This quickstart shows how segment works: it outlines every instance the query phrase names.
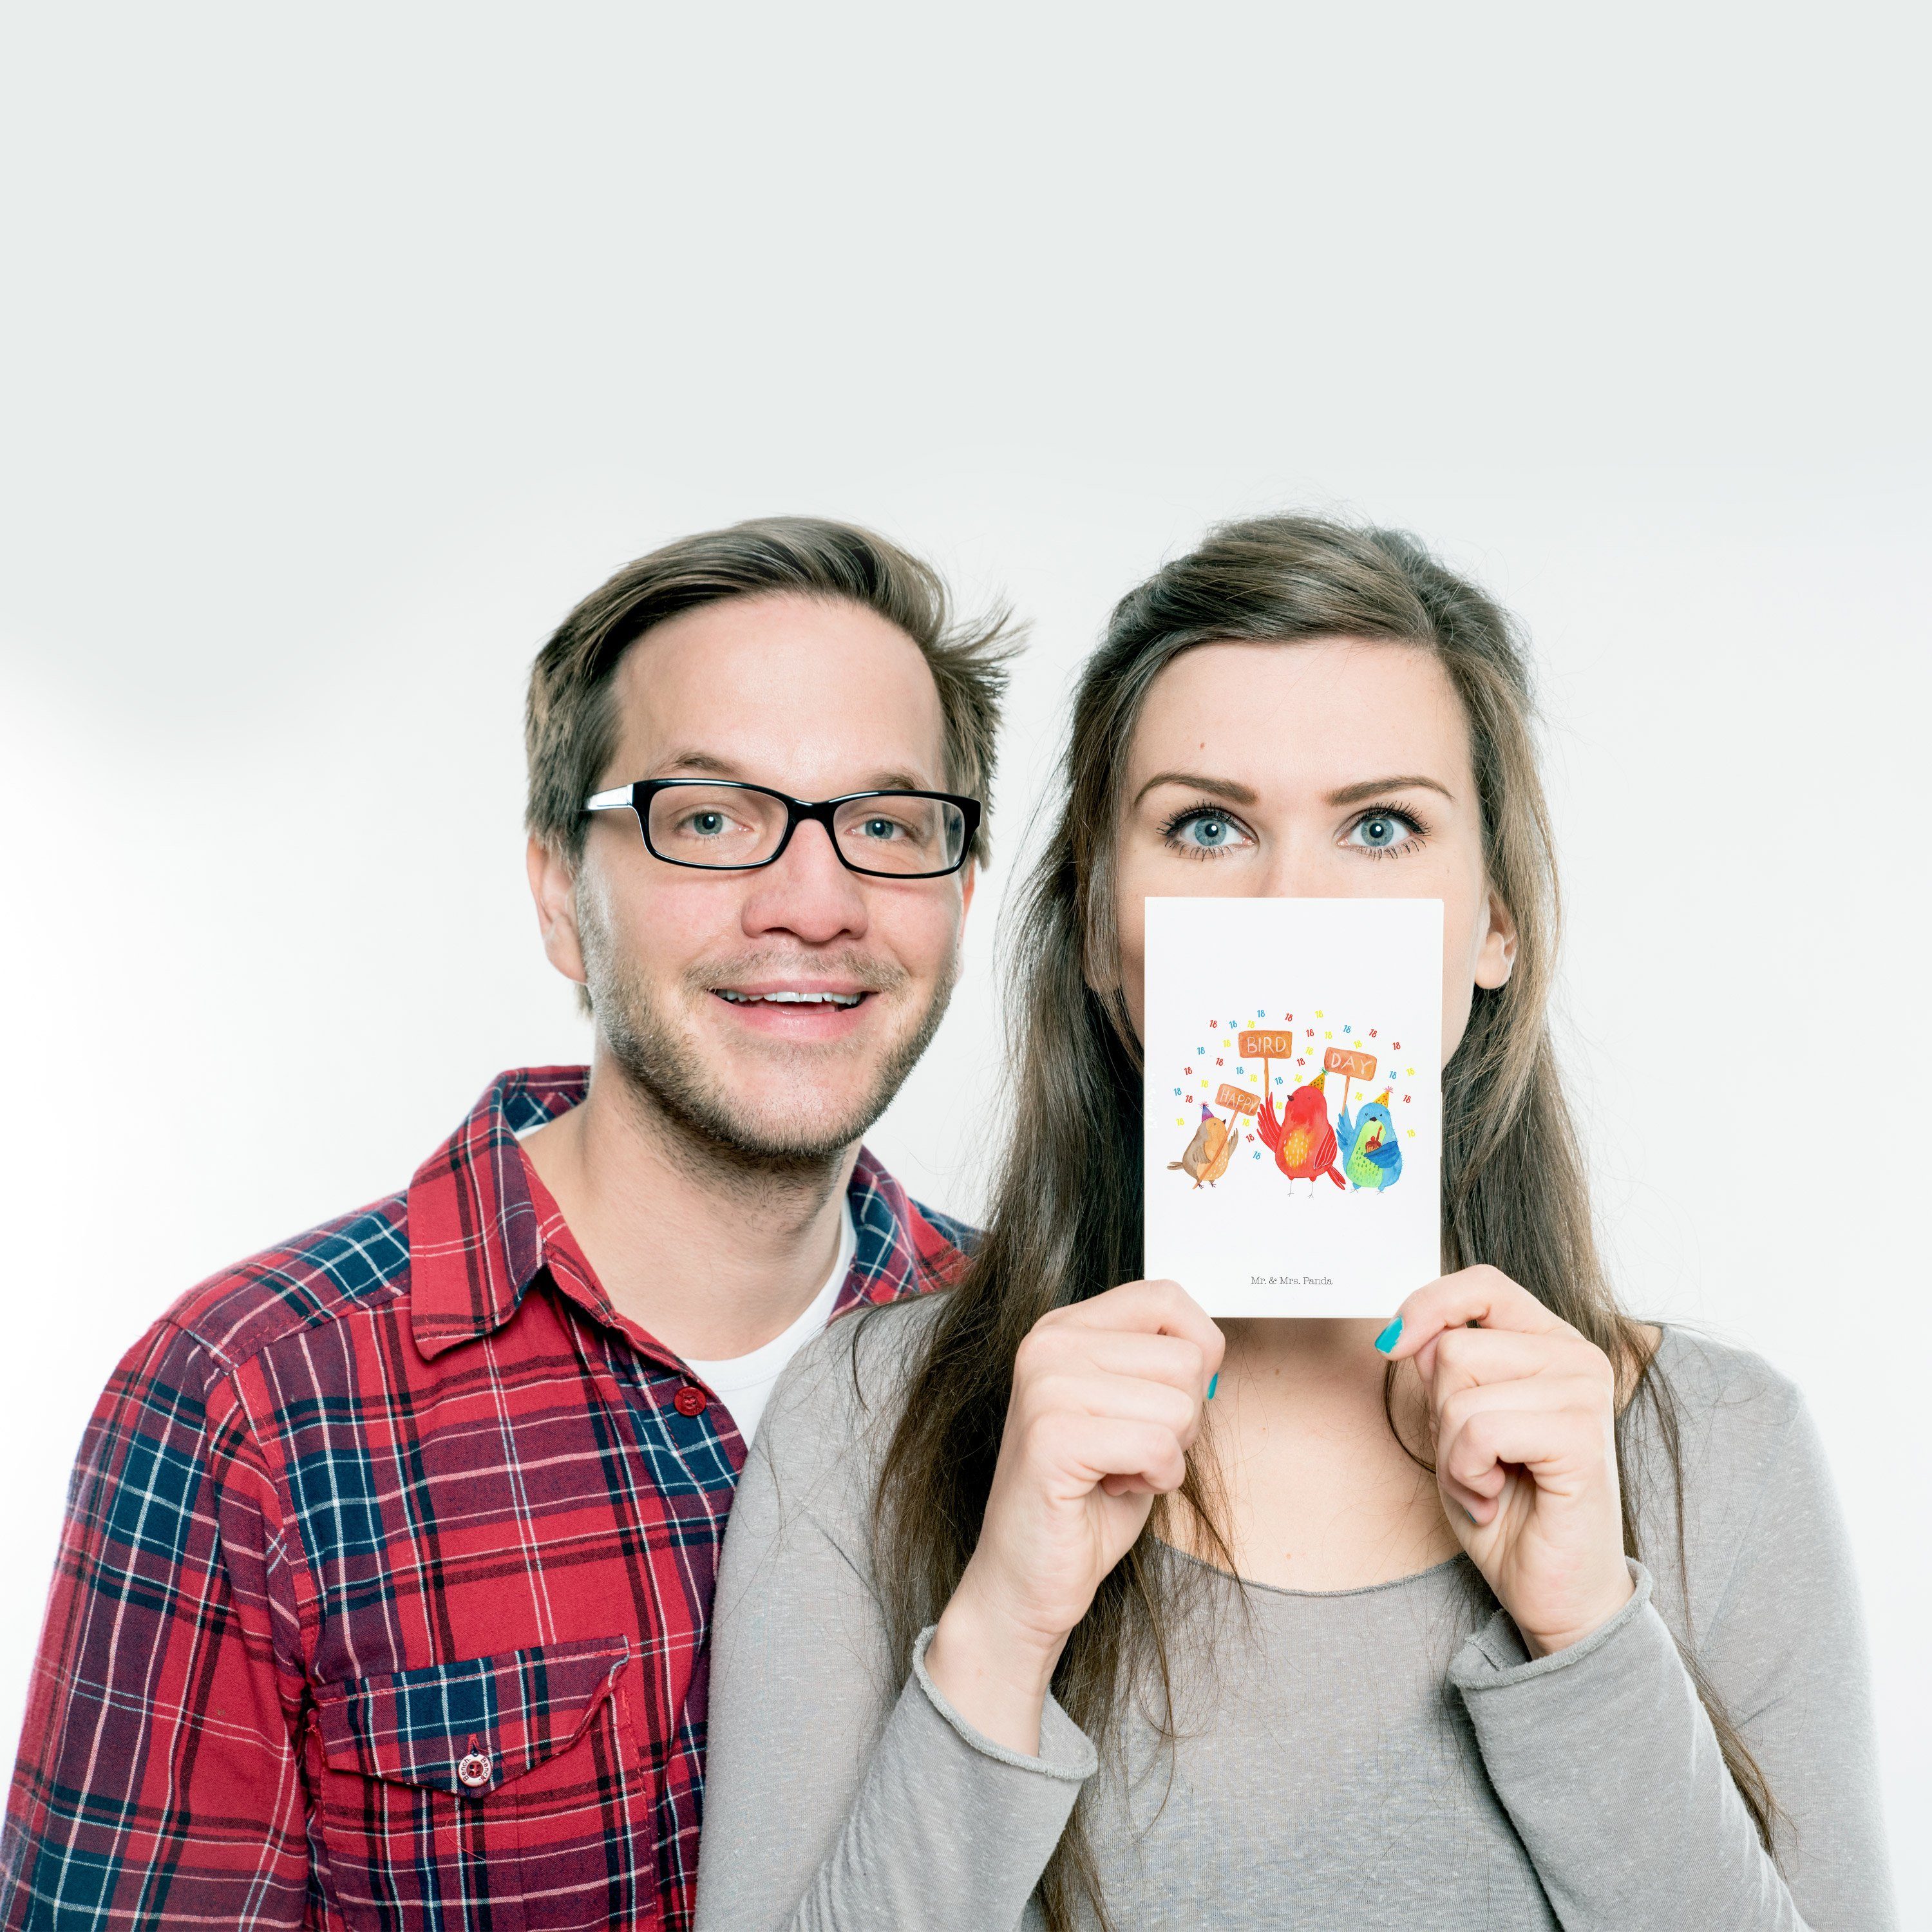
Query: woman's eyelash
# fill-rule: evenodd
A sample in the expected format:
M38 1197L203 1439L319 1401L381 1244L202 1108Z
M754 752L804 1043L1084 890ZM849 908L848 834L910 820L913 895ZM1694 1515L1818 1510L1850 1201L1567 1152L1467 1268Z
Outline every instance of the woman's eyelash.
M1385 805L1370 806L1360 812L1351 822L1348 830L1351 834L1369 821L1379 818L1400 822L1411 828L1408 836L1387 846L1355 845L1351 848L1375 859L1402 854L1430 836L1430 827L1411 808Z
M1190 805L1174 813L1159 826L1160 837L1171 843L1178 843L1177 834L1190 822L1205 818L1217 820L1246 832L1246 828L1226 808L1208 801ZM1211 856L1209 848L1183 848L1204 856Z
M1161 824L1159 829L1162 837L1171 837L1184 824L1192 819L1200 816L1210 810L1209 807L1200 805L1193 805L1177 811Z

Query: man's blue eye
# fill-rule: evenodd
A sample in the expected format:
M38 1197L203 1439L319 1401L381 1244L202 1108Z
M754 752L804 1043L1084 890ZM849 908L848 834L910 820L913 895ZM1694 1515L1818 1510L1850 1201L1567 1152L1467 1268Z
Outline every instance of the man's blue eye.
M882 818L875 818L866 821L865 834L867 838L884 840L892 838L897 829L892 820Z

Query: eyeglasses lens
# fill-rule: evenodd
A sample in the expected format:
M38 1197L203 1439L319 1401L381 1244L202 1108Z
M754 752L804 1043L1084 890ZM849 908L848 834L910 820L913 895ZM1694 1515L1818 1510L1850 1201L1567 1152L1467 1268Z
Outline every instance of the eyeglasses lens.
M674 862L703 867L734 868L757 865L771 856L782 838L787 821L785 806L775 796L728 784L676 785L656 794L650 806L650 844L661 857Z
M964 843L964 817L955 806L909 794L884 794L849 802L838 807L834 814L839 847L850 864L869 872L910 875L946 872L958 863Z
M758 866L772 858L784 838L787 810L778 797L729 783L677 784L656 793L650 804L649 844L658 856L673 862L706 868L732 868ZM833 813L838 844L848 864L866 872L908 876L944 872L957 866L964 846L964 818L956 806L909 794L882 794L844 802Z

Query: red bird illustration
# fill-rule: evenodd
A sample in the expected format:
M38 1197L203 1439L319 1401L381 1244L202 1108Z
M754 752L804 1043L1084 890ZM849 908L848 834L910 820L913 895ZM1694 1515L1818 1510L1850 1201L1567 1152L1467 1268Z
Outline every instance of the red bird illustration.
M1286 1178L1309 1178L1312 1194L1316 1178L1325 1174L1340 1190L1346 1184L1334 1164L1338 1150L1337 1138L1328 1117L1324 1096L1324 1075L1318 1072L1312 1081L1294 1090L1288 1099L1283 1117L1276 1118L1271 1094L1266 1096L1264 1114L1256 1124L1262 1142L1274 1151L1276 1164Z

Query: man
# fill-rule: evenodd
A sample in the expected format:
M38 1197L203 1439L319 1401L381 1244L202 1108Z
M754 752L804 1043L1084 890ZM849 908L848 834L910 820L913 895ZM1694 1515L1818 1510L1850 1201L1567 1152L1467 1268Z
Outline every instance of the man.
M0 1855L0 1926L684 1927L690 1920L701 1790L706 1630L720 1534L764 1395L790 1354L835 1313L949 1282L962 1267L962 1229L913 1203L858 1144L934 1033L950 995L981 843L1006 651L1000 624L956 632L938 578L877 536L836 524L782 518L689 538L633 563L572 612L534 664L528 706L530 876L548 956L580 986L596 1027L592 1066L506 1073L401 1193L253 1258L188 1294L126 1358L96 1412L78 1466Z

